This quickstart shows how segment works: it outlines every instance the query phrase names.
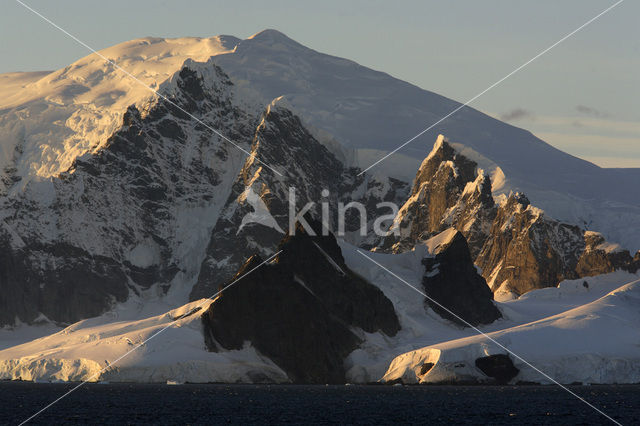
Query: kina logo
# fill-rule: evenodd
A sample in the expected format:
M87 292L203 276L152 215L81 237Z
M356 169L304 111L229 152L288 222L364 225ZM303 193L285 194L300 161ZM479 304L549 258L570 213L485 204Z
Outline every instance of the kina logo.
M252 187L248 187L241 196L253 208L253 212L247 213L242 219L241 224L236 234L237 236L245 226L252 223L256 223L268 227L272 228L283 234L285 233L278 224L275 219L271 214L267 206L257 193L253 191Z

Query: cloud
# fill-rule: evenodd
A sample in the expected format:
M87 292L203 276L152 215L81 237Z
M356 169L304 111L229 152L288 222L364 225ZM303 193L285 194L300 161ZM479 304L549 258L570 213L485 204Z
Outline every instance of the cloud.
M640 167L640 146L637 136L625 136L603 135L588 133L537 132L534 134L543 140L564 151L592 162L602 167Z
M523 108L518 107L511 110L501 115L500 118L503 121L508 122L520 120L526 118L533 118L534 114L530 111Z
M609 116L608 114L599 110L595 108L583 105L577 105L575 108L579 113L593 117L601 118L605 118Z

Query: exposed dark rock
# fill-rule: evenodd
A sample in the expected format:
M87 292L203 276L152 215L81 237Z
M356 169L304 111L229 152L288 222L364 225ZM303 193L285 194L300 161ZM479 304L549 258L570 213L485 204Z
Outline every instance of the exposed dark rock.
M435 364L430 362L426 362L421 366L419 374L420 375L422 376L428 373L433 367Z
M382 291L356 274L346 265L340 249L333 234L323 236L320 223L306 216L306 220L311 226L316 235L311 237L301 225L297 224L295 235L287 235L278 248L283 251L277 262L302 280L312 293L320 299L330 312L346 323L361 328L367 332L381 331L390 336L394 335L399 331L400 326L392 304Z
M398 225L400 237L391 234L383 239L379 244L381 251L401 252L412 248L417 241L423 241L452 225L444 221L446 213L456 206L468 182L473 182L476 178L476 163L458 154L446 140L438 140L436 147L424 161L417 172L410 195L410 201L402 209L400 213L402 219Z
M499 207L488 238L475 262L483 271L485 277L491 277L491 290L511 291L516 294L522 294L533 289L557 285L561 280L578 278L575 270L580 254L584 250L583 231L578 227L547 219L541 211L530 206L527 198L517 193L510 196L508 200Z
M640 251L638 251L635 255L630 265L629 270L630 272L635 273L639 270L640 270Z
M534 207L526 196L520 193L511 194L506 201L497 206L493 201L490 177L477 168L476 163L459 154L445 139L439 139L416 175L410 198L401 209L396 220L401 236L390 235L378 244L377 250L399 252L412 249L415 245L450 227L459 230L467 239L472 257L493 291L511 292L518 295L537 288L556 286L560 281L611 272L617 269L640 270L640 260L636 265L627 250L607 250L604 239L599 234L586 232L580 227L562 223L545 216L544 212Z
M369 226L374 221L377 202L386 201L398 203L405 199L410 186L397 180L358 174L360 170L347 167L309 132L297 116L277 102L266 108L243 96L238 97L234 85L221 68L210 62L205 64L187 61L180 71L159 88L163 96L142 107L130 106L123 115L122 125L105 140L92 140L91 152L76 158L70 168L46 182L29 181L9 198L5 189L0 200L5 230L25 242L20 256L36 271L51 258L48 249L35 249L60 245L81 250L78 258L66 254L56 260L58 274L90 258L93 270L119 270L111 275L121 281L118 285L89 277L82 291L76 291L78 311L67 313L48 308L47 313L53 321L65 321L99 315L111 306L113 300L123 300L123 292L140 290L155 285L166 291L175 279L187 280L198 277L191 299L211 296L254 252L265 256L276 248L284 234L260 224L250 223L240 231L243 216L253 209L240 197L249 185L255 191L283 230L288 230L288 189L295 186L298 210L309 201L317 202L314 214L317 218L321 202L326 199L334 214L339 202L359 201L366 206ZM1 283L0 296L20 301L5 307L0 323L19 321L29 322L43 305L35 300L53 295L38 286L28 287L29 295L23 297L23 281L11 280ZM356 236L350 242L366 245L373 243L353 233L359 228L358 211L349 210L344 231ZM2 177L6 189L20 179L12 162ZM263 164L267 162L286 176L275 174ZM234 142L229 144L211 129L215 129ZM22 144L17 143L15 155L21 155ZM331 219L332 230L337 228L335 214ZM322 189L331 190L328 197L322 197ZM0 246L0 250L9 253L10 247ZM50 283L66 280L61 275Z
M181 70L179 74L180 78L178 85L189 98L193 101L203 101L206 97L204 91L202 79L196 72L186 67Z
M491 277L492 290L511 291L516 294L521 294L534 289L555 286L563 280L603 274L620 269L629 270L632 259L627 250L609 250L604 247L605 239L599 234L585 231L579 227L562 223L546 217L542 211L531 206L528 200L519 194L513 194L498 210L488 238L476 260L476 264L483 270L485 277Z
M424 302L441 316L462 326L485 324L491 323L502 316L500 312L493 303L493 295L482 276L478 274L472 260L467 242L462 233L456 231L451 233L448 241L443 242L434 257L428 257L423 260L426 269L423 281L424 292L430 297ZM462 321L454 315L463 319Z
M497 354L485 357L477 358L475 362L476 367L480 369L485 375L494 379L499 384L506 384L516 377L519 372L519 369L515 367L509 355L503 354Z
M286 236L278 248L282 251L271 264L261 266L223 291L221 295L203 315L206 345L210 350L239 349L247 342L282 368L294 383L345 383L343 360L361 341L351 330L352 326L371 332L380 331L393 336L400 328L393 306L380 290L356 275L346 267L339 248L333 236L311 236L298 226L295 236ZM252 256L237 273L238 279L262 263L260 256ZM319 224L312 221L314 229L319 230Z
M195 130L194 120L169 102L161 99L149 106L144 115L133 105L124 114L121 127L105 140L94 153L77 158L68 170L52 178L49 186L52 202L40 202L37 183L27 183L18 196L0 199L5 216L0 244L0 325L19 321L30 322L41 313L54 321L66 323L98 315L111 308L114 301L124 301L129 294L156 284L166 290L177 273L184 272L191 255L175 256L184 236L179 228L181 210L202 209L211 205L211 195L220 190L221 175L229 167L226 161L214 156L212 152L234 151L236 163L243 154L233 147L220 142L206 126ZM186 67L174 78L177 86L164 93L172 102L202 118L209 126L220 129L232 139L244 141L247 150L259 118L234 104L229 79L214 65L212 72L217 78L208 78L206 88L200 73ZM138 265L132 252L142 249L144 260Z
M276 265L275 267L263 266L225 291L220 299L215 302L203 316L207 346L211 351L241 349L247 341L262 354L268 357L284 370L294 383L344 383L343 359L361 342L341 321L331 315L323 305L317 301L316 297L295 281L294 276ZM255 255L238 272L239 277L259 265L263 260Z
M377 203L389 201L399 204L406 196L409 188L406 183L393 179L378 180L367 175L358 176L359 169L347 168L305 128L297 116L276 101L267 108L254 135L251 151L254 155L247 158L227 200L225 208L211 234L206 257L203 261L198 280L190 296L192 300L209 296L215 292L219 284L227 281L256 249L263 257L274 251L284 235L280 231L260 223L248 223L243 226L243 218L255 209L247 202L246 191L250 188L264 204L282 231L287 232L289 228L291 188L295 189L296 214L309 202L315 203L309 212L315 218L321 217L321 202L329 206L329 228L333 231L338 230L337 215L339 203L344 205L356 200L364 205L367 216L366 224L370 232L374 218L382 214L388 214L388 210L377 210ZM356 232L360 227L360 218L357 209L348 209L345 218L345 238L354 244L371 245ZM279 176L253 158L258 158L285 176ZM329 195L323 196L323 190L329 191Z
M124 302L128 294L127 278L123 267L109 258L92 255L81 249L62 243L47 245L34 245L15 248L12 244L10 235L3 231L0 235L0 300L0 324L12 324L17 317L26 322L31 322L41 314L52 320L65 324L73 323L81 319L99 315L112 306L115 301Z

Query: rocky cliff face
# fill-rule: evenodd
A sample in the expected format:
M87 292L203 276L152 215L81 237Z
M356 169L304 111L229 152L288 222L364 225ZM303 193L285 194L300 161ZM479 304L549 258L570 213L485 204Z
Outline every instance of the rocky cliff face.
M614 244L606 243L601 235L591 231L585 231L579 227L558 222L545 216L542 211L530 205L529 201L523 194L513 194L497 208L497 213L488 237L476 259L476 264L484 271L484 275L493 290L507 293L522 294L533 289L557 285L562 280L602 274L620 269L632 271L634 267L629 252Z
M346 167L303 126L299 118L276 101L267 108L255 133L251 153L235 181L220 219L212 231L206 256L201 267L198 281L191 294L192 299L207 297L214 293L219 283L228 280L242 263L255 252L265 257L273 251L297 214L304 213L305 205L310 202L314 203L306 213L320 220L325 209L327 226L334 231L340 229L337 217L340 203L344 206L353 201L361 203L365 209L366 221L360 222L360 213L355 209L346 210L344 231L348 239L357 244L366 245L367 237L361 236L359 230L361 223L370 231L376 216L390 212L377 207L378 203L387 201L397 203L407 194L408 185L392 178L377 179L367 175L357 176L360 170ZM245 217L256 208L250 204L263 203L273 220L271 226L258 222L245 222ZM283 174L279 175L253 159L258 158ZM296 206L291 214L290 202Z
M496 206L491 193L491 181L472 160L460 154L442 137L422 164L412 188L397 179L373 177L346 166L306 128L298 117L278 98L265 107L252 100L213 62L197 63L190 61L159 88L178 107L157 97L127 109L120 127L94 150L76 158L66 171L46 177L7 179L0 198L0 245L2 268L0 272L0 323L31 322L42 314L52 320L66 323L97 315L134 293L173 294L178 302L212 295L254 252L264 257L273 251L289 227L289 200L292 188L296 196L294 216L309 202L315 203L308 213L319 219L327 208L329 229L340 230L335 212L353 200L363 204L365 210L347 209L344 229L347 239L358 246L399 252L410 249L414 244L453 226L467 238L471 254L492 289L520 293L536 287L556 284L557 280L605 272L619 267L638 268L639 260L633 263L628 252L617 250L576 228L554 221L516 197ZM371 231L374 220L390 211L377 205L385 201L403 205L392 226L400 232L377 242ZM256 204L263 206L271 221L251 220L257 215ZM366 216L364 233L359 232L361 213ZM216 129L235 142L225 141L210 128Z
M536 288L556 285L565 278L576 278L575 267L580 254L584 249L583 232L580 228L560 223L546 218L543 212L530 205L528 200L523 194L513 194L497 208L497 213L489 234L476 260L479 267L483 270L492 290L521 294Z
M345 166L306 130L298 118L277 101L267 108L244 96L221 69L212 63L190 62L159 88L175 105L156 97L143 106L131 106L124 115L121 126L92 153L79 156L67 170L55 176L12 181L0 199L2 218L0 229L0 290L0 324L32 321L41 314L54 321L68 323L103 313L115 302L126 300L129 295L147 292L175 294L176 303L184 303L193 287L192 297L210 296L220 283L227 281L253 252L266 253L275 248L287 229L289 187L295 187L298 210L310 200L317 203L312 213L318 218L322 213L319 204L325 199L335 213L337 202L357 200L367 205L370 226L376 204L385 200L398 202L406 197L409 185L393 179L377 179ZM246 197L253 190L279 225L280 231L259 223L243 222L245 214L255 212ZM359 223L356 210L349 212L345 227L347 232L357 230ZM216 129L234 142L228 143L210 129ZM264 167L265 162L281 172L283 177ZM351 232L355 242L363 237Z
M377 250L397 252L409 250L418 242L424 241L451 226L460 231L468 241L472 257L492 290L519 295L536 288L556 285L563 280L606 273L618 269L634 270L635 266L629 252L607 243L601 235L583 230L579 227L562 223L545 216L543 211L532 206L524 194L512 194L497 205L493 198L490 178L471 160L458 153L443 137L439 137L432 151L422 164L415 178L410 197L400 210L391 228L399 230L399 236L390 234L379 242Z
M260 256L253 256L240 269L236 275L240 280L223 291L203 316L207 348L213 351L239 349L248 342L262 354L274 361L296 383L344 383L345 377L343 362L347 355L359 346L360 340L351 329L356 328L372 333L378 330L391 337L399 331L400 326L392 304L379 289L358 276L347 267L333 235L321 236L321 223L308 219L317 235L311 236L299 223L293 235L287 235L277 247L281 251L270 264L262 266L243 278L246 273L262 263Z
M576 268L577 273L581 276L589 276L603 274L619 268L623 265L625 269L633 273L640 269L640 253L639 251L632 260L630 253L626 250L622 250L615 244L608 243L601 234L594 232L585 232L585 248L578 261Z
M4 229L0 237L0 307L0 324L11 324L18 318L24 321L35 320L41 315L59 322L68 323L106 311L114 301L124 302L129 294L127 284L127 272L134 272L110 258L101 256L95 256L79 248L63 243L44 244L32 243L28 245L16 246L11 241L12 237Z
M441 316L463 326L489 324L503 316L493 303L493 295L484 278L479 274L474 265L466 238L460 233L452 228L442 233L442 241L435 250L433 257L428 257L423 260L425 267L425 275L423 279L423 286L428 297L424 303L431 308Z
M478 172L476 163L457 153L441 135L437 140L432 151L425 159L417 172L409 198L401 208L391 227L398 234L391 233L379 243L379 249L384 251L399 252L411 249L417 241L423 241L451 226L464 231L465 237L469 240L472 253L475 257L487 236L489 231L488 227L495 215L494 202L491 192L491 180L482 171Z
M55 177L30 180L24 188L17 182L2 200L4 238L2 248L7 266L2 270L0 300L4 322L12 322L17 318L28 323L41 313L55 321L71 322L102 313L115 301L123 301L131 291L138 292L154 284L168 285L176 278L184 280L195 273L191 256L199 256L193 235L207 230L216 221L217 192L224 192L225 182L238 172L233 167L234 161L239 164L240 151L224 143L209 130L169 103L158 100L143 111L131 106L124 116L122 125L95 154L78 157L68 170ZM249 138L258 119L240 107L234 98L232 84L219 68L210 67L198 73L188 68L182 69L164 90L171 100L215 128L224 128L226 133L240 140ZM186 229L192 216L200 212L210 213L190 229Z

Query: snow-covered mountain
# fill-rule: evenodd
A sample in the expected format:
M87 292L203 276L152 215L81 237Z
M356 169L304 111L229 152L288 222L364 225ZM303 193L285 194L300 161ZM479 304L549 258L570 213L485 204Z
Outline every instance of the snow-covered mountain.
M382 156L459 106L457 102L347 60L320 53L301 45L275 30L265 30L243 41L230 36L172 39L146 38L119 44L100 52L155 90L177 72L185 60L204 61L211 57L234 81L237 88L264 106L281 95L323 143L343 145L340 149L349 166L367 167ZM640 193L637 184L640 174L637 169L603 169L555 149L526 131L498 121L470 107L466 107L375 168L408 180L424 157L425 146L430 146L438 134L446 134L451 140L463 142L468 156L480 163L489 174L500 173L506 178L493 190L498 194L520 191L526 193L532 202L556 219L603 233L608 239L634 251L640 249ZM5 187L20 190L35 176L46 178L66 170L77 156L97 151L119 127L125 111L132 104L142 106L155 97L151 92L96 55L90 55L65 68L43 76L39 73L14 73L0 77L0 165L4 170Z
M283 230L288 228L288 187L295 186L299 205L320 200L323 189L330 189L330 202L358 200L373 208L378 200L401 201L408 186L390 177L358 176L359 170L346 167L305 129L298 118L277 102L263 105L245 96L219 67L211 62L199 63L189 61L158 89L164 97L155 97L143 106L130 106L123 114L121 125L95 153L87 153L75 158L67 170L54 176L30 176L27 182L17 181L2 200L3 227L0 231L2 273L0 282L6 290L0 300L1 323L28 322L42 315L54 321L69 323L106 312L114 302L123 302L130 296L152 286L178 303L211 295L257 250L265 254L274 248L283 235L265 226L249 226L241 232L242 217L252 210L245 197L251 189L267 204ZM239 141L237 147L224 141L210 129L218 129L230 139Z
M238 40L226 37L215 37L208 39L191 38L173 39L145 38L123 43L100 51L102 55L116 63L135 78L129 77L97 55L89 55L62 69L49 73L11 73L0 80L0 166L11 179L8 183L19 182L15 190L21 190L31 179L52 177L67 170L76 158L84 154L97 152L121 125L124 113L130 105L142 106L156 97L146 86L157 90L181 68L186 60L205 61L213 55L231 51Z
M484 330L497 331L567 311L571 303L589 304L602 289L632 281L640 261L623 248L640 248L640 207L635 170L605 170L560 152L527 133L467 107L410 147L363 174L362 169L460 104L349 61L315 52L270 29L243 41L232 37L135 40L100 51L132 75L127 75L94 54L52 73L14 73L0 76L0 326L33 336L39 323L58 333L0 351L0 378L79 380L295 382L376 381L383 376L394 356L473 333L362 257L358 250L377 246L373 258ZM281 239L289 228L288 198L294 186L297 206L322 201L334 211L338 203L362 202L371 226L379 202L388 201L403 206L391 226L399 227L400 235L380 240L374 235L359 236L357 215L347 216L345 241ZM615 284L600 286L600 278L580 280L597 286L589 295L533 310L525 298L495 304L492 291L514 296L572 278L615 272ZM213 302L204 301L235 275L288 244L291 248L238 292L226 291ZM111 368L107 363L168 325L166 334L140 348L126 363ZM277 333L276 317L297 328L312 325L304 347L295 347L296 334ZM299 323L276 303L291 289L299 298ZM270 213L270 222L247 221L259 206ZM253 323L244 316L249 308L264 309ZM317 361L308 371L300 354ZM291 259L299 259L306 268L296 270ZM336 230L335 217L327 225Z
M283 95L303 119L348 147L357 150L354 161L364 169L383 156L381 152L390 151L431 125L459 106L457 102L347 60L320 53L305 47L274 30L266 30L246 40L240 41L232 53L216 56L215 61L238 83L266 101ZM604 169L560 151L526 131L497 120L466 106L393 156L376 166L409 179L438 135L442 134L465 145L467 156L480 163L488 174L501 173L506 177L499 187L493 188L498 195L524 191L534 204L558 220L579 225L603 233L609 240L620 244L634 252L640 249L640 190L637 184L640 178L640 169Z

